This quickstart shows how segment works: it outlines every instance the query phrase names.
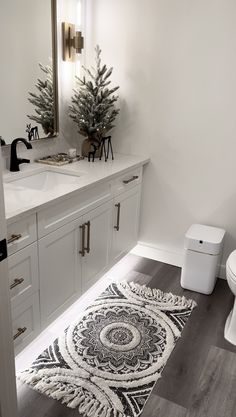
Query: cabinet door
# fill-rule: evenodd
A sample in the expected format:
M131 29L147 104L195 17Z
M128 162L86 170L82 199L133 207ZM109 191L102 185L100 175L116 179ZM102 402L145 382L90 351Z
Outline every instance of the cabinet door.
M9 264L10 294L12 307L15 307L21 303L30 295L34 292L38 290L38 253L37 242L34 243L19 251L9 257Z
M140 186L133 187L133 189L123 193L118 196L114 199L113 216L113 227L112 250L112 254L113 262L117 261L136 245L138 236L139 217L140 197Z
M12 223L7 226L7 234L8 252L8 256L9 256L18 251L37 240L37 236L36 215L33 214L16 222Z
M80 249L80 235L79 222L78 221L67 224L43 238L39 242L39 263L40 285L40 295L41 321L43 328L47 325L66 309L72 303L76 300L80 294L81 272L80 257L78 253Z
M16 355L32 341L38 334L40 330L39 302L39 294L37 290L35 293L30 296L15 308L12 309L12 325L14 342L15 352Z
M83 223L85 226L85 254L82 258L82 292L86 291L89 287L95 283L99 276L106 270L109 264L109 260L111 241L112 208L112 203L108 202L91 211L87 214L83 216Z

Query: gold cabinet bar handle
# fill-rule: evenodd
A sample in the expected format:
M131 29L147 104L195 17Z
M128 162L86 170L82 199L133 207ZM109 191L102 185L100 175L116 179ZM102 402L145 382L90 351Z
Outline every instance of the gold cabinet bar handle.
M123 180L123 183L126 184L127 184L133 181L138 179L139 177L136 175L131 178L127 180Z
M90 251L90 221L89 221L85 223L85 226L87 226L87 246L84 248L87 252L88 254Z
M24 278L18 278L14 279L13 283L10 285L10 289L12 289L24 282Z
M14 242L15 241L19 240L22 236L21 234L12 234L10 238L8 240L7 238L7 243L9 244Z
M120 209L121 205L122 204L119 203L115 204L115 207L117 207L117 223L114 227L114 230L115 228L118 232L119 231L120 225Z
M13 336L13 340L17 339L17 338L23 334L27 329L26 327L22 327L24 328L20 328L16 329L18 330L16 334Z
M84 224L80 226L80 229L82 229L82 248L79 252L83 258L85 255L85 245L84 247L85 243L85 224Z

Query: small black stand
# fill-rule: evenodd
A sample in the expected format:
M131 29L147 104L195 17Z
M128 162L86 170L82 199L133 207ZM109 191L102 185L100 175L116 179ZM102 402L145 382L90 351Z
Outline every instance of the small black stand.
M103 153L104 150L105 162L107 162L109 155L110 150L111 150L112 160L114 160L113 149L112 150L111 136L106 136L108 137L103 137L101 141L101 146L100 155L99 159L101 160Z

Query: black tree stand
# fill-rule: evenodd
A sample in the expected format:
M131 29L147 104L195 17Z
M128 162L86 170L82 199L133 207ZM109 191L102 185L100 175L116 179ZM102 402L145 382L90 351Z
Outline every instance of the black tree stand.
M103 137L101 141L100 155L99 159L101 160L104 151L105 161L106 162L107 162L109 155L109 153L111 150L112 160L114 160L113 150L111 140L111 136L106 136L108 137Z

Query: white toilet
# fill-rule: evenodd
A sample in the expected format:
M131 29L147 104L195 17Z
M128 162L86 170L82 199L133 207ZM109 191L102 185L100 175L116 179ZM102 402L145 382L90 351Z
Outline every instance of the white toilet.
M226 340L235 345L236 345L236 250L234 250L230 255L226 263L226 273L228 284L235 297L234 305L228 317L225 325L224 336Z

